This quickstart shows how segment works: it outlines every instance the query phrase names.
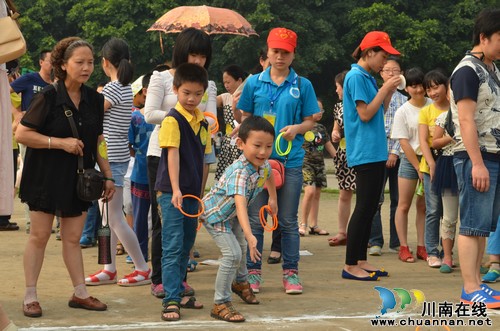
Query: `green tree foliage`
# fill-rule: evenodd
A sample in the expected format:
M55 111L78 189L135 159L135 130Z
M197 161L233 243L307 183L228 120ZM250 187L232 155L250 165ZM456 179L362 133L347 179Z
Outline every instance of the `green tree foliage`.
M212 35L214 55L209 73L211 78L217 81L222 92L221 71L224 66L235 63L250 71L258 62L259 50L265 45L268 32L275 27L284 26L295 30L299 36L297 52L293 66L301 74L311 79L318 95L324 98L326 109L330 109L336 99L333 77L342 70L348 69L353 60L350 55L368 30L383 30L389 33L395 47L403 53L402 61L405 67L418 66L425 70L441 67L449 72L470 46L473 18L485 7L500 7L500 0L447 0L433 1L415 0L411 1L401 0L374 1L362 0L351 1L339 0L191 0L180 1L166 0L131 1L124 0L14 0L21 14L22 29L28 43L28 53L22 59L21 65L36 69L39 50L51 47L63 37L75 35L88 40L94 45L96 56L96 70L92 77L91 85L105 78L99 64L100 47L111 37L124 38L129 43L137 76L149 71L157 64L170 60L176 35L168 35L145 31L165 12L180 5L206 5L229 8L237 11L246 18L260 35L248 38L228 35ZM325 122L332 120L326 112Z

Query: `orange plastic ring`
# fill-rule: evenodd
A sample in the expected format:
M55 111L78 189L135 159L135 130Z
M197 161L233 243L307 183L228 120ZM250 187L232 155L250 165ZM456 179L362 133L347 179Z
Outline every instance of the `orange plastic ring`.
M183 211L181 206L178 207L179 211L184 215L188 217L195 218L196 218L202 215L204 212L205 211L203 202L202 201L200 198L194 195L188 194L182 196L183 200L185 198L193 198L199 201L200 205L199 213L197 214L188 214Z
M271 232L277 229L278 225L278 220L277 215L273 214L271 209L269 205L265 205L261 207L259 214L260 222L265 231ZM273 225L269 226L267 222L265 213L267 210L268 214L272 215Z
M218 132L219 128L219 126L217 118L215 115L209 112L205 112L202 114L206 117L210 118L214 120L214 124L210 125L209 123L209 127L211 134L214 134Z

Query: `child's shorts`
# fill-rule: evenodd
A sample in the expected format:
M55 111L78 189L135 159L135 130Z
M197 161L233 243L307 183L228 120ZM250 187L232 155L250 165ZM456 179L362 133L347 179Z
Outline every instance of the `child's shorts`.
M310 164L304 163L302 168L303 178L303 184L311 186L314 185L319 188L327 187L327 182L326 171L324 163L322 164Z
M212 164L216 163L215 149L213 145L212 148L212 152L209 154L205 154L204 157L204 163L207 164Z
M408 159L402 153L401 157L400 164L398 171L398 177L399 177L411 180L418 180L419 178L417 170L414 167ZM422 156L418 155L417 156L419 162Z

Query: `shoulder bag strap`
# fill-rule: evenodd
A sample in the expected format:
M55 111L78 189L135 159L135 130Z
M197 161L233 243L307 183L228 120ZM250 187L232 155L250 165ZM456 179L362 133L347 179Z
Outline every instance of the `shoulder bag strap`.
M63 105L65 115L68 119L72 132L73 136L79 140L79 136L75 122L73 118L73 114L71 109L66 105ZM82 156L78 156L78 171L81 172L83 171L83 158Z

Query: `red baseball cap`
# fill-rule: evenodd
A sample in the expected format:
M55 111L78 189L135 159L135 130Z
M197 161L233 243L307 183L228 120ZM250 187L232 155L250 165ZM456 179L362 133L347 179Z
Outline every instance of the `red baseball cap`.
M297 45L297 35L294 31L284 28L275 28L271 30L267 39L267 44L269 48L276 48L283 49L290 52L294 52Z
M395 49L392 45L389 36L386 32L378 31L372 31L367 33L361 42L360 46L360 50L363 51L366 49L376 47L378 46L390 54L395 55L400 55L400 52Z

